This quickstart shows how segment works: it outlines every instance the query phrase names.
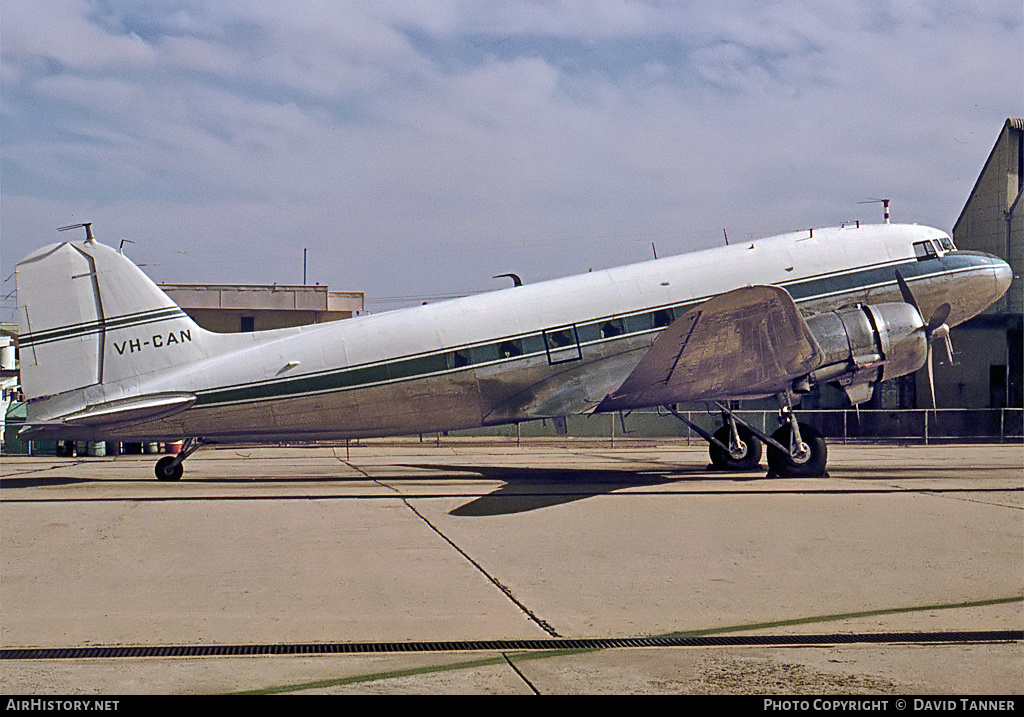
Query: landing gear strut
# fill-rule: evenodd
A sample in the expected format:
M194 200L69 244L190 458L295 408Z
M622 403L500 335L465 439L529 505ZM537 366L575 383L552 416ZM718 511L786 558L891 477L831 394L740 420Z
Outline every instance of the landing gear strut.
M732 411L718 403L722 411L724 425L712 435L701 427L687 419L672 406L666 406L667 410L709 442L709 452L712 465L716 470L735 472L756 470L762 455L762 438L757 430L734 415Z
M825 439L811 426L798 422L792 410L791 394L787 391L778 394L781 427L769 436L737 417L731 409L721 403L716 403L722 411L724 425L712 434L687 419L672 406L666 407L671 413L708 441L712 466L718 470L734 472L757 469L762 453L762 444L767 444L768 477L817 477L826 475L827 451Z
M827 449L825 440L817 430L806 424L799 423L793 411L789 391L776 395L780 408L780 422L784 424L774 433L768 447L768 455L769 477L817 477L826 475Z
M717 470L732 471L747 471L756 469L760 462L762 454L762 443L748 427L738 423L731 415L727 414L725 424L712 435L718 442L709 442L709 452L712 464Z
M779 428L772 436L778 444L789 447L787 451L780 450L772 444L768 445L767 457L769 476L788 477L817 477L826 475L827 449L825 440L818 431L806 424L798 424L794 422L795 428L787 424Z
M202 439L198 438L190 438L185 440L181 452L173 456L167 456L161 459L156 463L155 470L155 474L158 480L165 481L175 481L180 479L183 474L183 461L200 447L203 443Z

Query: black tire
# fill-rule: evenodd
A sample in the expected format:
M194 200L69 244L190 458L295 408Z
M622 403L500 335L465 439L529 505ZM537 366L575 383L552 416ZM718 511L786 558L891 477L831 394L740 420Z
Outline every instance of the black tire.
M725 471L748 471L756 469L760 462L763 448L761 440L743 425L737 425L737 432L740 439L746 446L746 452L738 458L732 457L728 451L713 443L709 443L709 452L712 464L715 469ZM724 425L714 433L714 437L725 445L729 445L731 432L729 425Z
M788 452L783 452L769 444L767 459L770 475L781 477L820 477L826 475L827 453L826 441L818 431L810 426L800 423L799 428L802 442L808 446L808 456L802 461L794 460ZM789 446L791 429L788 424L779 428L771 437L784 446Z
M155 467L155 473L158 480L167 481L175 481L180 479L183 474L183 464L179 462L176 463L176 456L166 456L158 461Z

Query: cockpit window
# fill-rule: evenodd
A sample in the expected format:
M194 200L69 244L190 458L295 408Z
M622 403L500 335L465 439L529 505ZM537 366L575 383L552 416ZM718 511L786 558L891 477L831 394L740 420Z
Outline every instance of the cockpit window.
M940 243L942 247L945 251L955 251L956 248L952 241L949 237L943 236L940 239Z
M926 241L916 242L913 245L916 257L918 261L922 261L939 257L935 244L929 240Z

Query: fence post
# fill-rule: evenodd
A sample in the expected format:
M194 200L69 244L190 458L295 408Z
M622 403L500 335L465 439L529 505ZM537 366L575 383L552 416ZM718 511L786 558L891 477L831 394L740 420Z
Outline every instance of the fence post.
M928 411L926 408L924 411L924 440L925 446L929 446L929 432L928 415Z

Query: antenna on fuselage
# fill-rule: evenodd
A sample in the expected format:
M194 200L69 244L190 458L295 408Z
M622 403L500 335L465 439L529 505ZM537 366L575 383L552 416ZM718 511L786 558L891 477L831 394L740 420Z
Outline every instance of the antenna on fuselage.
M871 198L871 199L857 203L861 204L881 202L883 204L884 218L884 224L890 224L890 213L889 209L890 199Z
M91 222L59 227L57 231L64 231L84 227L86 230L86 243L94 244L95 240L91 228Z
M522 280L517 274L513 273L502 273L491 278L500 278L507 277L512 279L514 283L513 286L522 286Z

